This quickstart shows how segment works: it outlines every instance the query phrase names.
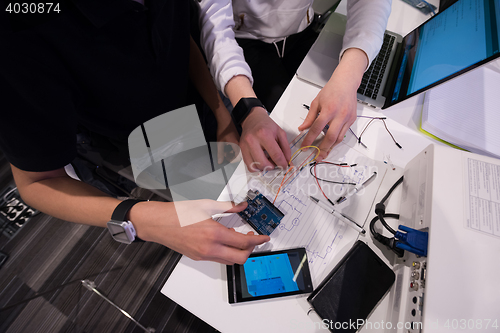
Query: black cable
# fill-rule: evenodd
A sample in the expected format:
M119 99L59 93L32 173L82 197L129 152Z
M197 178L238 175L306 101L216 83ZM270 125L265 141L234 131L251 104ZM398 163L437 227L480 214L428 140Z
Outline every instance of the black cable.
M380 214L377 216L378 218L381 222L384 227L390 232L394 235L396 234L396 231L385 221L384 217L392 217L389 215L398 215L398 216L394 218L399 219L399 215L397 214L393 214L389 213L387 214Z
M378 118L372 118L367 124L362 131L358 138L358 142L361 143L361 138L363 134L369 126L375 119L380 119Z
M379 219L383 226L390 232L395 236L396 232L385 220L385 218L390 218L399 219L399 214L387 213L385 211L385 202L396 188L398 186L403 182L404 177L402 175L393 185L379 203L376 204L375 209L376 216L371 220L369 228L374 238L381 243L387 246L401 258L404 254L404 250L400 249L396 247L398 241L394 237L390 238L386 237L379 233L375 229L375 224Z
M399 186L403 181L404 177L402 175L398 180L389 190L379 203L376 204L375 212L378 218L386 229L393 234L396 234L396 231L385 221L384 217L386 217L385 210L385 202L389 197L398 185Z
M402 149L402 147L395 139L393 135L388 128L386 123L385 121L386 117L364 117L367 118L371 118L371 119L364 128L361 133L357 138L358 139L358 143L361 143L361 138L364 133L372 122L375 120L381 120L383 123L386 130L387 131L398 148Z
M318 180L326 182L335 184L348 185L356 185L356 183L348 182L341 182L328 180L320 178L314 175L312 171L313 167L315 167L317 164L332 165L331 163L313 162L315 163L312 163L309 170L312 177ZM341 167L340 165L334 164L333 165Z
M402 147L395 139L393 135L389 130L385 121L385 119L381 118L383 119L381 119L387 131L393 140L395 144L396 144L398 148L402 149Z
M385 202L395 189L395 188L403 182L404 176L401 176L395 184L393 184L393 185L384 197L380 202L382 204L386 203Z
M373 235L378 234L378 233L375 229L375 223L381 218L377 215L371 220L370 225L370 230ZM383 217L390 218L399 219L399 214L388 213Z

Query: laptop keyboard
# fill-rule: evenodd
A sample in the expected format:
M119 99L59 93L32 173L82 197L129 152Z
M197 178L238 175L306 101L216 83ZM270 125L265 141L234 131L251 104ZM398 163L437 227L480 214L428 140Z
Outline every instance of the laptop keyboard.
M392 48L395 41L395 36L385 34L383 44L379 53L373 61L368 69L364 74L359 88L357 92L361 94L370 98L376 99L378 95L383 76L384 75Z

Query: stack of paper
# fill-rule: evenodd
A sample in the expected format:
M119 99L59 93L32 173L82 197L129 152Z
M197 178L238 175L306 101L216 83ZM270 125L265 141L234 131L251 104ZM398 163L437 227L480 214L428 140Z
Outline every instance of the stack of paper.
M445 142L472 152L500 158L500 108L499 104L500 80L500 71L492 64L478 68L455 79L439 86L426 93L423 107L421 127L422 131L432 135Z

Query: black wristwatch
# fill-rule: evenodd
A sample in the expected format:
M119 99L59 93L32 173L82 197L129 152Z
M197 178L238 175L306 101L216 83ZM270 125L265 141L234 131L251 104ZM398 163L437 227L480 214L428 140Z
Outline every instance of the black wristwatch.
M112 215L111 220L107 222L107 226L109 231L111 235L116 241L127 244L130 244L135 241L143 241L139 238L138 238L134 227L132 222L128 221L126 217L130 209L136 204L146 200L132 199L128 199L121 202L115 209Z
M253 107L261 107L265 109L265 107L259 99L251 97L252 98L241 98L236 105L235 105L231 114L233 121L237 126L241 126L241 123L246 119Z

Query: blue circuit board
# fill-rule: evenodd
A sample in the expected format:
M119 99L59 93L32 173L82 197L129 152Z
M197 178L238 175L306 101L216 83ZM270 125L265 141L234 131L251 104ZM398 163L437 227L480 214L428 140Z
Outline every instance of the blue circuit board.
M237 214L241 217L258 233L262 235L270 235L280 223L284 215L277 207L258 191L248 190L246 201L248 202L248 207Z

